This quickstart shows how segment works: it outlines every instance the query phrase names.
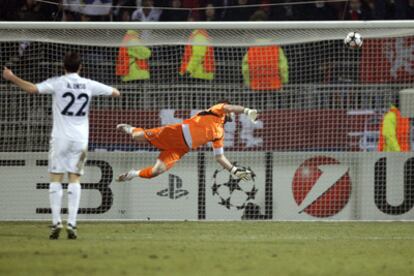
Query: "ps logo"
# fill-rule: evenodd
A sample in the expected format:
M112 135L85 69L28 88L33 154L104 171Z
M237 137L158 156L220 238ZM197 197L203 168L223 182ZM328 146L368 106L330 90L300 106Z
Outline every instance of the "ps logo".
M169 187L158 192L157 191L157 195L163 197L167 197L171 199L178 199L189 194L188 190L182 189L183 184L181 178L175 175L171 174L169 174Z

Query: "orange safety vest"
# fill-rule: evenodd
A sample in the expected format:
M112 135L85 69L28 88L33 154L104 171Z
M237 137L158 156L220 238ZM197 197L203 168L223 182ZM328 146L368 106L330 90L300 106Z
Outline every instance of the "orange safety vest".
M208 46L206 55L204 57L203 68L205 72L209 73L214 72L215 68L214 53L214 51L212 47ZM188 64L192 55L192 45L186 45L182 60L180 71L181 74L185 74L187 69ZM190 36L188 41L192 41L195 36L199 34L203 35L204 36L209 40L209 36L206 30L195 30Z
M410 123L409 118L406 118L402 117L400 112L397 108L393 107L389 111L395 113L397 118L397 125L396 130L397 140L400 147L401 152L406 152L410 151ZM380 134L378 146L378 151L383 151L384 149L384 143L385 143L383 135L383 125L384 123L382 121L380 132Z
M128 48L126 47L120 47L116 63L116 75L119 76L125 76L129 74L130 62L130 58L128 52ZM136 57L135 62L140 69L145 70L149 70L149 67L148 60L144 59L137 59ZM137 37L133 35L129 34L126 34L123 39L122 44L126 45L130 40L137 39Z
M260 46L258 47L252 47L248 49L248 60L250 85L251 89L256 90L271 90L280 89L282 85L281 80L279 74L279 46Z

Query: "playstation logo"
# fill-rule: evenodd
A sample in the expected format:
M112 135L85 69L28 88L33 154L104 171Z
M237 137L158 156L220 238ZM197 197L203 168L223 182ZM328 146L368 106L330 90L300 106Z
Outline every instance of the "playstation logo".
M178 199L189 194L188 190L182 189L183 184L182 183L182 179L179 177L175 175L171 174L169 174L169 181L168 188L162 190L158 192L157 191L157 195L163 197L167 197L171 199Z

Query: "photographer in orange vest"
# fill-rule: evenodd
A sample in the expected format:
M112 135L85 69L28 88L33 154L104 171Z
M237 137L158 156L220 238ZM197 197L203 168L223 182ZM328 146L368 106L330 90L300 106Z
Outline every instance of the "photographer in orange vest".
M288 83L289 80L288 63L287 59L282 48L276 45L271 45L267 46L258 46L250 47L243 59L242 66L242 72L245 85L253 90L264 91L278 90L282 88L282 85Z
M148 47L138 44L140 43L139 32L134 30L128 30L122 41L122 45L119 49L119 51L116 63L116 75L121 77L122 81L146 80L150 79L150 75L148 59L149 59L151 55L151 51Z
M190 77L195 79L210 80L214 79L215 68L214 51L213 47L209 46L208 45L210 39L208 34L206 30L201 29L197 30L194 30L190 36L189 40L190 44L185 47L184 53L179 73L182 77L187 73ZM196 45L190 45L194 43Z
M400 110L398 109L399 105L398 98L396 103L390 107L390 108L384 115L380 129L380 133L378 147L378 151L385 152L406 152L410 151L410 119L401 116Z

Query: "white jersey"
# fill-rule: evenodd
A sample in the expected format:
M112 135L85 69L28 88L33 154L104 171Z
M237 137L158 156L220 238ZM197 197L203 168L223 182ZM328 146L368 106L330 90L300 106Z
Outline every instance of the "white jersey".
M89 137L89 107L92 96L103 95L112 95L113 88L93 80L83 78L75 73L71 73L58 77L49 79L36 85L40 94L53 94L53 123L52 138L63 138L72 141L87 142Z

